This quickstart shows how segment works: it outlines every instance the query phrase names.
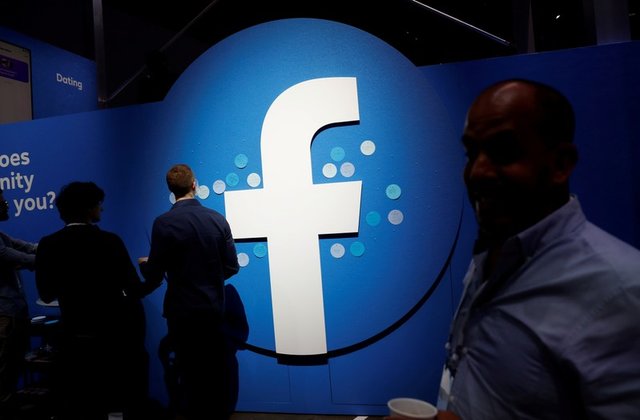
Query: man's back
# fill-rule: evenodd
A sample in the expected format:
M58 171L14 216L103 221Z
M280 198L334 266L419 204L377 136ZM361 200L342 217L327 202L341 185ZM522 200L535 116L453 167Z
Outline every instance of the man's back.
M131 326L132 320L130 311L134 308L137 318L141 318L137 323L144 324L141 303L138 299L140 292L140 283L138 275L122 240L115 234L101 230L97 225L86 225L71 225L41 239L36 260L36 280L41 298L46 302L59 299L63 318L67 328L74 334L108 330L113 328L118 331L125 325ZM130 295L133 299L125 299L125 295Z
M165 316L189 313L214 313L221 314L224 308L223 288L225 279L238 272L237 259L229 225L221 214L200 204L195 198L177 201L169 211L159 216L154 222L152 234L152 245L149 257L150 265L145 266L145 271L167 272L167 291L165 297Z

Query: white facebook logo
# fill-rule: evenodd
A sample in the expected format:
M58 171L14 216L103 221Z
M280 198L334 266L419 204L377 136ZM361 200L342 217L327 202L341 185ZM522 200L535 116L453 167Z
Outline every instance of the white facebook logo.
M225 211L235 239L267 238L269 247L269 263L276 352L283 354L299 355L323 354L327 352L319 242L319 234L358 233L362 181L319 184L312 184L311 143L317 131L331 124L359 121L356 78L320 78L306 81L293 86L278 96L269 109L264 119L261 136L263 189L225 192Z

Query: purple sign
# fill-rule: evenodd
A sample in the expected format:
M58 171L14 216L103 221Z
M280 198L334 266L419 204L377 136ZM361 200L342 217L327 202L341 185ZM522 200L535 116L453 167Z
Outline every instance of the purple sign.
M27 83L29 80L29 73L28 64L10 57L0 55L0 76L11 79Z

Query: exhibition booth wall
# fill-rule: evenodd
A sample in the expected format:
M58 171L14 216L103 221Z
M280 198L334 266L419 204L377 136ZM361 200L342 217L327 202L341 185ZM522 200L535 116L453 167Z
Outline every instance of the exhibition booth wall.
M94 181L106 191L101 228L121 235L133 260L148 253L152 219L169 209L173 200L164 183L165 172L173 163L187 162L196 172L200 202L226 215L234 232L241 269L227 284L229 317L237 344L238 411L386 415L386 400L400 395L436 401L450 319L456 306L475 234L474 220L468 208L462 178L464 154L460 139L466 108L485 85L504 78L531 78L560 88L574 104L577 117L576 139L581 155L572 186L592 221L635 246L640 246L640 170L632 163L640 158L636 119L640 116L640 87L633 80L640 71L640 43L628 43L418 68L385 42L358 29L335 22L312 19L288 19L259 25L230 36L207 51L183 73L162 102L39 119L28 122L0 125L0 181L12 208L11 219L0 227L7 234L33 241L62 227L53 203L61 186L73 180ZM147 346L151 356L151 396L166 403L167 397L157 350L166 329L162 313L163 286L144 299L147 321ZM24 278L32 316L55 313L55 308L39 306L32 273L24 272Z

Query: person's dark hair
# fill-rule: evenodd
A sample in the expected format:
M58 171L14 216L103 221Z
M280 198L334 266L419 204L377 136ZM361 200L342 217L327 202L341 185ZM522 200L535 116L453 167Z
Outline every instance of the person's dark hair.
M193 183L195 179L192 169L187 164L176 164L170 168L166 175L166 180L168 188L174 194L176 198L182 197L191 192Z
M88 212L104 201L105 192L93 182L84 182L76 181L68 184L62 187L55 200L55 204L62 220L66 223L71 223L86 222Z

